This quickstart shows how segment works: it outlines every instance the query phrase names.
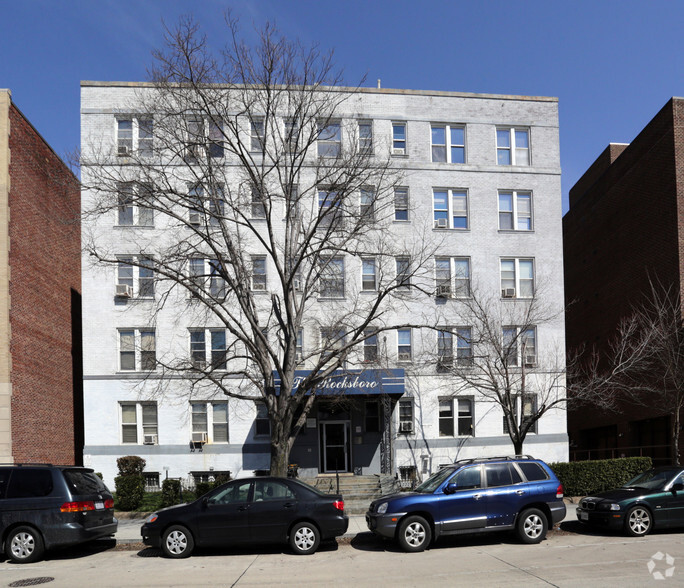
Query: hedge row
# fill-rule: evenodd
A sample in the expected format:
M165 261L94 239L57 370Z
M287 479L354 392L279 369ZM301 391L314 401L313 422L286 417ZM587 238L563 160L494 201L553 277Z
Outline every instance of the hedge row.
M584 496L619 487L640 473L653 467L651 457L630 457L614 459L552 463L548 464L563 485L566 496Z

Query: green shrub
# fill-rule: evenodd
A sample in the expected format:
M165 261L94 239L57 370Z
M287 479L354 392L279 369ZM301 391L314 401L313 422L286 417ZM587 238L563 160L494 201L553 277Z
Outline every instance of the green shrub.
M653 467L651 457L631 457L614 459L585 461L578 461L566 463L562 462L548 464L563 485L566 496L584 496L619 487L640 473Z
M215 488L230 481L232 477L228 474L220 474L218 475L217 475L213 484L213 488Z
M180 480L176 479L165 479L162 483L162 492L161 507L163 508L184 502L182 498Z
M214 488L213 484L209 482L198 482L195 486L195 494L199 497L203 496L208 492Z
M137 511L142 503L144 492L144 479L142 475L124 475L115 477L116 494L117 498L117 506L119 510L126 511Z
M141 475L147 462L142 458L137 456L124 456L117 459L117 464L120 476L135 475Z

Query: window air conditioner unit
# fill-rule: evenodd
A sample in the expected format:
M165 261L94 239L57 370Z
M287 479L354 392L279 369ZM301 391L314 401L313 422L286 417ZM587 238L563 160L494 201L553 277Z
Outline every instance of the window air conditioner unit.
M145 434L143 438L143 444L146 445L156 445L158 442L158 436L155 434Z
M127 298L131 298L133 294L133 290L130 285L122 284L116 284L116 297Z
M207 433L205 432L201 432L199 433L192 433L192 442L195 443L199 443L203 444L207 443Z
M119 156L123 156L128 155L130 150L128 145L118 145L118 149L117 152Z
M398 360L401 361L410 361L411 357L411 354L409 353L398 353Z
M502 297L507 298L514 298L516 294L515 288L506 288L502 290Z
M524 364L525 362L525 367L534 367L536 364L536 356L534 355L527 355L526 354Z
M448 228L448 219L441 218L435 220L434 223L435 228Z
M392 155L405 155L405 148L393 148L392 151Z
M399 432L402 433L412 433L413 431L413 422L409 421L399 422Z
M436 292L436 296L442 298L447 298L451 297L451 286L449 285L439 285Z

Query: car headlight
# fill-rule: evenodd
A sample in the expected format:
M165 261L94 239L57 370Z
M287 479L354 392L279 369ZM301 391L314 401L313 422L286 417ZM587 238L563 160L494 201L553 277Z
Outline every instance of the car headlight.
M603 502L605 503L600 503L597 507L597 509L602 510L619 511L620 509L620 505L616 503L609 503Z
M384 514L387 512L388 504L386 501L378 506L377 511L378 514Z
M146 518L145 523L147 524L155 522L158 518L158 514L156 513L152 513Z
M619 511L620 509L620 505L616 503L612 503L611 505L610 503L610 510L613 511Z

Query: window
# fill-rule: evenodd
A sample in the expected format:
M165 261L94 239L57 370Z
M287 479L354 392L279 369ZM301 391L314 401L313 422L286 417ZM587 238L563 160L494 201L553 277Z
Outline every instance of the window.
M303 361L303 329L298 329L296 337L296 348L295 352L296 356L296 361L299 362Z
M461 163L465 163L465 127L462 125L432 125L431 129L432 153L432 162Z
M439 436L454 436L454 423L453 400L452 398L439 398Z
M410 257L396 257L396 282L399 289L406 289L410 288L411 279L410 268Z
M188 198L192 206L189 213L189 225L198 226L202 224L219 225L224 215L225 204L223 190L220 186L216 186L209 190L200 184L190 185L188 192Z
M224 132L222 120L208 119L198 116L191 116L186 118L186 133L187 137L186 141L185 158L191 161L206 157L215 158L220 158L224 157Z
M487 484L487 488L495 487L508 486L522 482L522 479L520 475L513 465L509 463L498 463L494 464L485 464L485 469Z
M266 501L275 500L282 501L287 500L296 501L297 498L287 485L282 482L274 480L267 480L255 479L254 501Z
M228 428L228 402L211 402L212 414L212 423L213 443L226 443L229 441Z
M529 129L509 128L497 128L496 132L497 154L497 165L507 165L526 166L530 165L529 133Z
M156 492L160 490L160 477L159 472L143 472L144 481L145 485L145 492Z
M265 200L262 196L261 190L256 187L252 187L251 192L251 217L255 219L262 219L266 218L266 211Z
M208 260L209 268L210 295L214 298L222 299L226 297L225 280L222 275L222 266L219 260L214 259Z
M532 298L534 295L534 259L513 258L508 259L501 259L501 283L502 297L507 298Z
M375 191L371 188L362 188L360 191L360 222L371 223L374 221L375 211Z
M469 229L468 216L468 196L466 190L440 189L433 189L434 215L434 227L444 229L450 228L455 229Z
M224 158L224 141L223 143L224 136L223 123L219 121L211 120L208 123L209 152L210 158Z
M140 184L133 182L120 182L117 187L118 194L117 223L120 226L153 226L154 215L152 209L145 206L146 199L152 200L152 187L146 184Z
M203 402L193 402L191 405L192 433L191 438L193 442L206 442L208 439L208 414L207 403Z
M409 221L409 201L408 188L404 187L397 187L394 191L394 221Z
M226 370L226 333L225 329L190 329L190 354L193 367L197 369L204 369L208 364L211 369L220 370ZM210 342L209 357L207 357L207 342Z
M270 436L270 421L266 404L263 402L256 402L255 435L258 436Z
M473 361L472 340L472 327L457 327L455 330L457 344L456 357L456 361L458 365L472 365Z
M375 258L366 258L362 260L362 289L365 291L375 291L377 286L376 275L376 262Z
M451 258L435 258L436 295L443 297L451 297Z
M394 122L392 125L392 155L407 155L407 143L406 122Z
M438 371L448 371L453 364L453 333L449 330L441 330L437 332L438 349L437 358L437 367Z
M340 156L341 152L341 126L339 122L318 122L318 154L320 157L335 158Z
M403 399L399 401L399 431L404 433L413 432L414 417L413 416L413 399Z
M380 432L380 406L377 400L365 401L365 432Z
M119 337L119 347L120 365L119 367L121 371L152 371L156 369L156 355L155 334L155 330L137 329L121 329L118 331Z
M506 230L528 231L532 230L532 207L531 192L507 191L499 191L499 230Z
M321 342L321 358L325 359L331 356L343 348L346 340L346 334L343 329L331 327L333 328L320 328Z
M373 128L372 121L368 120L360 120L358 123L359 147L359 152L364 155L372 155L373 151Z
M461 470L448 481L452 483L456 484L458 490L476 489L482 487L481 476L481 470L480 466L475 466L467 468Z
M517 366L534 367L537 362L536 339L536 327L529 327L524 329L514 326L503 327L503 356L507 366Z
M121 418L121 442L124 444L137 444L141 443L151 445L158 444L158 427L157 406L156 402L120 402Z
M250 151L260 153L264 150L264 119L256 119L251 121L250 122Z
M345 273L344 258L340 257L336 257L320 261L322 265L320 273L320 285L319 296L323 298L343 298L345 295Z
M458 412L458 436L474 436L473 402L473 400L469 398L457 398Z
M153 119L148 117L117 118L117 156L130 156L135 150L139 156L148 157L152 155L153 143Z
M462 298L470 296L470 262L469 258L462 258L435 258L435 267L436 293L437 297L455 297ZM455 278L452 283L452 273Z
M290 153L296 153L297 149L297 145L299 137L299 126L297 121L293 119L285 119L284 124L285 132L284 141L286 150Z
M512 398L513 402L513 418L516 423L520 423L521 428L525 426L536 415L537 409L537 397L533 394L523 394L522 410L522 414L519 414L520 406L519 400L520 396L516 395ZM510 430L507 419L504 413L503 420L503 430L504 434L509 434ZM535 420L531 425L528 431L530 433L537 433L537 421Z
M398 361L410 361L412 356L411 341L412 337L410 328L406 329L398 329L397 333L398 337Z
M545 470L536 462L529 462L521 461L516 463L520 468L528 481L531 482L545 480L547 480L549 477Z
M222 275L222 269L220 261L198 257L193 257L189 259L188 273L189 285L193 295L197 296L206 294L207 278L209 285L209 296L221 299L225 297L225 281Z
M267 286L266 263L266 256L251 256L251 263L252 268L251 277L251 289L254 291L265 291Z
M363 344L363 359L364 363L372 363L377 361L378 357L378 337L375 329L369 329L364 332L365 337Z
M337 227L341 225L342 217L342 200L336 192L320 188L318 193L319 199L319 226L326 227L332 226Z
M454 287L454 297L469 297L471 293L470 284L470 258L458 257L453 259L455 280Z
M154 264L152 259L148 257L138 256L118 256L117 279L117 288L116 292L118 296L125 297L153 298L155 293L154 286Z

